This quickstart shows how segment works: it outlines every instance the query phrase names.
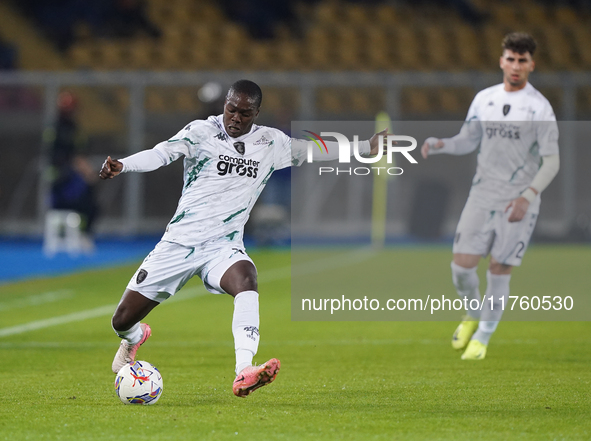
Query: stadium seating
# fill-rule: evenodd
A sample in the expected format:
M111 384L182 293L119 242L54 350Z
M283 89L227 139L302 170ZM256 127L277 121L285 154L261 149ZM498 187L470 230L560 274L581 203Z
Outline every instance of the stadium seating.
M163 31L160 39L139 36L119 40L93 37L81 27L77 32L79 39L65 54L53 50L12 6L0 5L0 15L10 16L5 32L9 32L28 49L21 54L20 66L25 69L168 70L205 70L209 69L299 71L336 71L343 70L366 71L491 71L496 69L500 52L500 41L506 32L519 29L532 33L539 42L538 69L545 71L574 71L591 69L591 30L589 14L561 4L555 5L529 0L514 2L479 1L474 3L488 14L487 21L476 27L463 21L456 10L431 4L392 3L366 4L341 0L323 0L317 3L298 4L296 10L302 32L297 35L284 24L275 29L276 38L269 40L255 40L244 26L227 18L218 3L212 0L150 0L148 10L149 18ZM403 107L413 114L424 112L458 114L464 113L470 98L434 87L404 94ZM330 97L321 92L317 98L323 112L337 111L345 102L361 114L373 108L354 90L343 90L339 97ZM154 111L166 111L169 104L189 109L190 103L185 98L173 99L156 95L169 93L163 89L151 91L147 96L148 108ZM589 101L584 94L578 101L582 107Z

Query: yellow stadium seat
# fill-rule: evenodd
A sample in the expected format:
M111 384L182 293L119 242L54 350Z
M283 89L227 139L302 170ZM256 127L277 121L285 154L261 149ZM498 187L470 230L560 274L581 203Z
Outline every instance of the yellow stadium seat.
M297 70L302 68L301 46L294 42L288 41L279 43L274 49L274 63L273 70Z
M367 63L367 68L371 70L381 70L392 69L396 67L396 62L393 51L391 50L392 44L392 37L388 38L389 35L387 27L369 26L365 30L365 42L362 53L364 56L364 62Z
M546 37L545 48L548 54L551 64L552 69L560 70L564 70L568 68L572 68L570 45L562 31L556 27L545 27L544 32Z
M424 51L421 49L415 29L407 24L401 25L395 27L391 44L397 48L395 53L397 65L402 69L417 70L426 67L424 61Z
M522 15L525 19L529 26L544 26L548 24L548 16L546 8L542 5L535 2L530 2L524 9Z
M235 53L231 50L218 52L214 52L210 50L209 46L196 44L180 51L180 57L185 60L183 68L194 69L198 69L217 68L218 64L220 61L219 57L221 53L228 54Z
M486 55L485 64L489 67L493 67L497 64L502 52L501 44L505 34L499 27L491 24L485 26L482 33L483 41Z
M248 68L255 70L265 70L269 69L273 67L273 63L271 51L271 47L267 44L263 43L255 43L250 46L247 57Z
M461 101L457 90L453 89L443 88L437 89L437 92L440 109L447 113L452 113L456 114L460 113L464 113L466 109Z
M553 19L559 24L570 26L574 25L578 22L578 18L573 8L571 8L564 6L558 6L555 10L553 15Z
M169 45L161 44L157 44L153 49L153 68L160 70L181 70L186 64L185 60L181 56L178 45L167 44Z
M591 69L591 30L585 26L579 25L572 28L572 33L573 37L579 57L580 61L580 65L577 67L584 69Z
M350 91L349 96L348 110L357 114L374 114L373 109L374 111L375 106L372 102L371 97L367 90L354 89Z
M337 93L333 90L327 89L320 89L317 94L317 100L316 104L319 111L324 113L337 114L343 112L344 106L341 99L342 98L342 94Z
M348 27L353 26L362 26L369 22L368 11L369 7L358 4L347 4L344 8L343 20L347 25Z
M158 113L164 113L170 110L172 106L166 103L167 99L167 95L163 89L159 88L156 89L152 88L148 88L146 92L145 99L145 104L148 111Z
M125 66L121 66L121 68L141 69L144 70L150 69L154 67L154 59L153 55L154 53L153 48L156 43L152 40L145 39L141 39L130 43L129 46L129 59Z
M391 26L396 23L398 18L395 10L393 6L388 4L382 4L374 9L373 15L373 19L370 25L374 25L376 23L383 25Z
M402 97L402 102L403 112L411 115L426 114L434 113L434 107L433 100L429 96L427 90L420 88L407 88L403 90Z
M480 43L480 37L474 29L473 27L463 24L458 25L453 27L454 45L451 49L453 53L458 57L459 64L455 66L458 69L484 69L488 70L490 66L486 66L482 58L482 55Z
M331 63L332 57L332 47L330 34L328 30L319 27L315 27L310 29L306 36L302 59L303 66L310 69L325 69L327 65Z
M183 41L185 37L184 33L182 29L176 26L167 26L162 29L163 32L162 41L170 45L175 45L179 46L183 44Z
M223 23L226 19L222 11L218 8L216 4L203 4L197 9L198 15L198 20L202 22L215 25L216 24Z
M184 37L183 44L188 45L209 45L214 43L218 35L219 28L210 27L207 25L196 25L187 27L183 33Z
M78 43L73 46L68 53L69 63L70 61L71 66L77 69L82 69L89 68L93 63L93 54L89 44L85 43Z
M335 60L336 64L333 68L349 70L358 70L364 68L363 64L360 59L360 52L362 48L360 46L360 40L361 38L357 31L349 27L341 27L334 30L334 34Z
M449 43L450 39L445 31L441 26L432 25L425 28L425 36L426 46L429 56L429 67L439 70L447 70L453 66L452 56Z
M123 69L121 68L125 65L129 66L127 58L128 58L129 54L126 47L117 41L102 41L97 46L99 55L96 61L99 65L101 69L116 70Z
M264 102L264 107L265 111L269 111L274 112L280 111L283 106L282 100L280 95L277 90L273 89L268 89L270 90L265 89Z
M339 23L341 21L342 17L341 17L339 4L333 1L324 1L317 4L316 8L315 8L312 19L326 26Z
M195 113L198 107L197 100L197 90L193 88L179 88L174 91L174 111L179 112L191 113Z
M513 3L498 3L494 2L489 6L492 6L491 11L494 21L498 24L514 29L518 29L523 26L523 22L518 16L518 7Z

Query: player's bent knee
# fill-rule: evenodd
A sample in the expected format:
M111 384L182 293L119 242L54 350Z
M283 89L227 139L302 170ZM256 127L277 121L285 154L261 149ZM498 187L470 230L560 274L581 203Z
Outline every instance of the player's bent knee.
M224 291L233 296L235 296L239 293L245 291L258 291L257 275L255 266L249 261L243 260L236 263L230 267L222 277L221 280L220 285Z
M228 284L228 290L225 291L234 296L241 292L248 291L258 291L258 285L256 275L250 275L250 274L238 279L233 281L233 283Z
M480 255L464 254L458 253L453 254L453 263L458 266L466 269L470 269L478 266L479 261L481 257Z
M243 287L242 291L258 291L258 286L257 275L255 274L249 274L244 278L243 283Z

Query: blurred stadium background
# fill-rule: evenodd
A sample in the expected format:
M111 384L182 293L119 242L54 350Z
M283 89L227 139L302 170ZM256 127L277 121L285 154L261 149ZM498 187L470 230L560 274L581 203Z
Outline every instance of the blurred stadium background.
M545 194L535 240L590 242L591 162L586 122L591 115L591 3L587 1L531 1L498 2L490 0L355 1L313 0L277 2L261 0L223 1L174 0L56 1L21 0L0 2L0 153L0 236L9 242L22 238L40 241L43 234L51 185L51 147L60 108L58 98L68 91L74 98L80 151L94 170L98 170L107 155L122 157L151 146L174 135L186 122L221 112L222 94L233 81L245 77L260 83L265 95L259 123L289 131L291 120L371 120L384 109L394 121L462 121L476 91L501 81L498 61L503 34L517 30L529 32L538 40L537 67L530 81L551 101L559 120L564 121L561 136L562 170ZM427 161L403 179L389 180L387 230L388 241L413 239L444 240L452 235L474 173L475 155ZM98 238L158 237L174 212L182 184L181 162L150 175L135 174L94 186L98 212L95 230ZM363 191L344 186L316 186L317 210L289 205L290 171L275 175L262 197L248 227L249 236L261 244L285 243L290 219L303 231L321 224L329 231L338 231L339 222L355 220L369 238L370 212L364 190L371 191L369 179ZM337 197L353 201L340 210L327 203Z

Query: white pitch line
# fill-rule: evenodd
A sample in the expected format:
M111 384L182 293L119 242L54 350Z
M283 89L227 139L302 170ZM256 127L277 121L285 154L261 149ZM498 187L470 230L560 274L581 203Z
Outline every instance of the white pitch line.
M265 283L283 279L290 277L292 273L299 275L309 274L335 268L354 264L373 256L373 252L364 249L343 255L331 260L322 259L321 261L315 261L300 265L294 268L290 266L278 268L264 272L260 275L261 283ZM117 306L116 304L112 304L74 313L64 315L30 322L23 324L5 328L0 328L0 338L46 328L79 321L111 315ZM168 299L163 305L202 296L208 293L203 286L188 289L180 292L176 295Z
M111 315L114 313L117 304L111 304L92 309L64 315L30 322L20 325L0 329L0 337L4 337L14 335L45 328L95 318ZM187 290L181 294L171 298L163 304L171 303L179 301L186 300L207 294L203 288L192 288Z
M112 314L117 305L107 305L101 307L46 319L29 322L24 324L0 329L0 337L4 337L36 330L58 325L85 320Z
M23 298L19 298L5 302L0 302L0 312L9 311L7 310L22 308L29 306L35 306L43 304L55 302L74 297L75 293L73 290L67 289L52 291L28 296Z

